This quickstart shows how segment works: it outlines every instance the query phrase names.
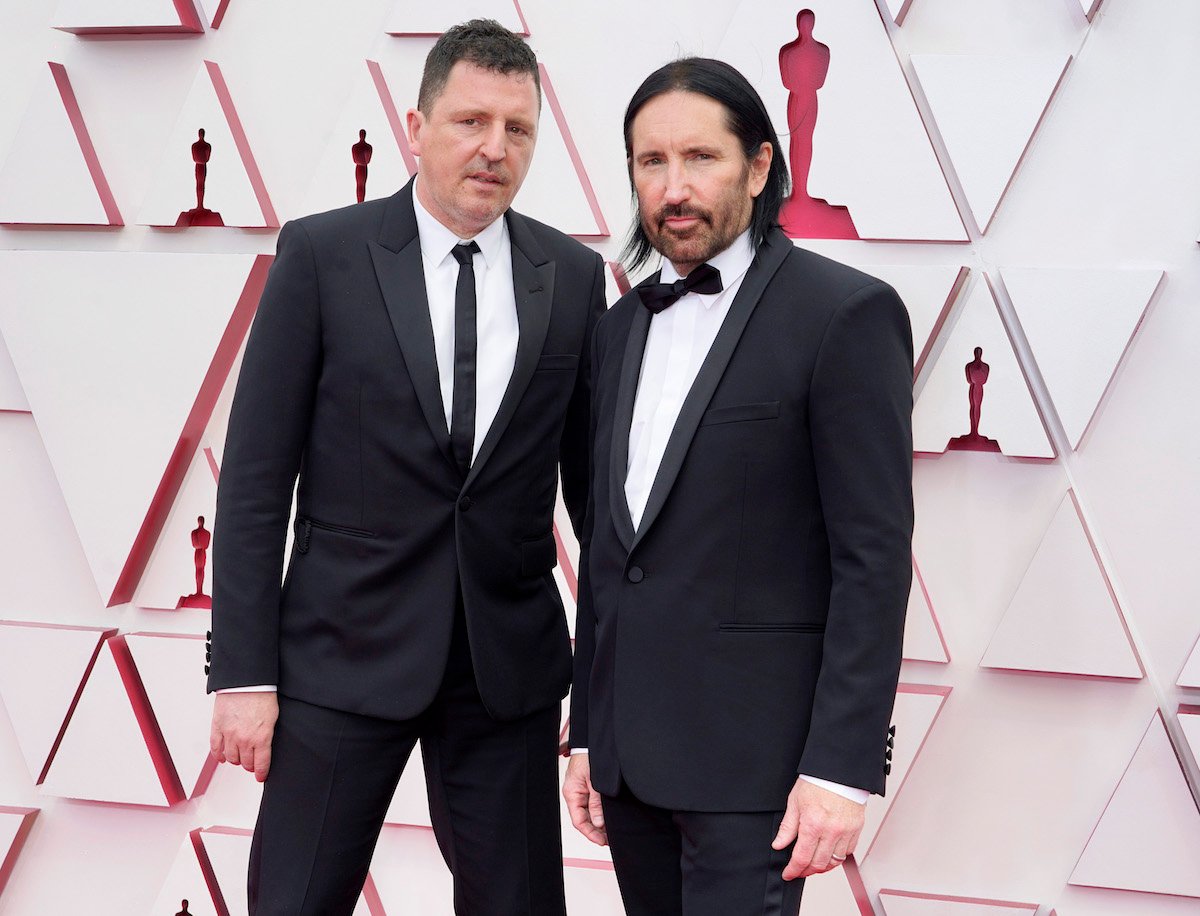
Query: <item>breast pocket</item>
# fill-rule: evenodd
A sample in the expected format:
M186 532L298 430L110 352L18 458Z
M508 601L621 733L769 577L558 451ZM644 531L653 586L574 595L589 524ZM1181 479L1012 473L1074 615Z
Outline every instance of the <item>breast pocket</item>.
M745 421L774 419L780 416L780 401L770 401L713 408L706 411L702 417L700 425L704 426Z

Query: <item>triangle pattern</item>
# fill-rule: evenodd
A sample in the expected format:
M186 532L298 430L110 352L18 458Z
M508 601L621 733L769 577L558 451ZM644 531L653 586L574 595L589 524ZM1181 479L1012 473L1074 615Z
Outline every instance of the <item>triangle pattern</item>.
M1177 686L1182 687L1200 689L1200 639L1198 639L1177 681Z
M518 34L527 37L530 33L517 0L451 0L435 4L414 3L409 0L397 0L385 28L388 34L400 36L428 36L439 35L454 25L475 18L491 18Z
M130 634L125 640L137 669L170 758L186 795L191 798L203 791L217 764L209 752L208 727L212 717L213 697L205 692L205 639L201 636L154 634Z
M948 55L914 54L910 58L979 228L985 233L1071 60L1070 55Z
M984 667L1078 675L1140 679L1144 674L1126 633L1121 613L1096 555L1073 494L1070 490L1059 506L980 663Z
M2 893L9 877L15 866L29 833L40 809L0 806L0 893Z
M872 798L867 806L864 826L857 845L859 861L865 861L907 779L952 690L949 686L911 684L902 683L898 686L892 719L895 729L892 769L888 777L887 796Z
M886 889L879 891L879 898L886 916L1018 916L1022 914L1034 916L1039 908L1037 904L1013 902L910 892Z
M74 712L82 690L103 643L115 630L27 623L0 622L0 695L32 779L37 783L42 781Z
M894 21L898 25L903 25L903 22L912 4L913 0L885 0L887 9Z
M227 10L230 0L196 0L199 10L210 29L216 29L220 27Z
M421 827L384 825L376 847L374 861L382 865L373 869L375 884L385 912L390 915L454 913L452 878L440 854L432 830Z
M186 899L189 912L198 915L221 911L213 901L205 874L197 853L196 845L193 836L200 832L195 829L182 842L176 857L165 879L152 911L155 914L172 914L182 911L182 904Z
M123 221L93 145L65 68L61 63L49 62L48 69L37 75L27 111L0 172L0 224L122 226Z
M973 362L974 348L982 348L982 360L990 368L983 390L979 434L998 443L998 450L1009 456L1053 458L1055 453L990 291L984 283L977 281L932 347L923 369L913 415L914 451L937 454L945 452L951 440L970 433L969 388L963 367Z
M150 752L143 727L126 687L113 645L120 637L108 639L99 655L43 784L43 790L50 795L89 800L161 807L169 806L171 801L164 789L156 763Z
M1087 20L1092 21L1103 0L1078 0L1082 12Z
M537 151L525 180L513 203L515 209L578 238L593 239L608 237L609 231L579 151L575 143L564 111L545 65L538 64L544 101L544 106L538 130Z
M1200 816L1161 717L1156 714L1099 820L1071 876L1069 884L1195 897L1200 897L1200 871L1194 865L1200 858Z
M735 8L715 55L740 70L760 93L790 162L804 160L804 138L800 131L794 152L788 118L789 95L779 64L781 48L797 38L797 10L808 9L815 15L813 38L831 49L827 71L819 89L807 187L809 197L846 208L858 238L968 241L964 225L876 4L839 0L808 0L802 6L788 0L743 0Z
M914 557L913 564L913 577L905 622L903 656L904 660L946 663L950 661L949 652L922 576Z
M0 336L0 411L17 412L30 412L29 404L2 336Z
M385 817L385 823L401 826L432 827L431 817L429 812L427 792L424 777L424 765L419 742L411 754L402 774Z
M271 259L267 256L145 253L0 252L10 294L0 302L0 331L4 334L100 592L109 604L128 602L249 324Z
M364 187L366 201L386 197L403 186L416 171L416 161L409 147L403 115L397 106L378 62L368 60L357 75L354 88L343 106L316 171L305 201L304 213L322 212L356 203L356 166L354 149L360 141L360 131L366 131L365 141L370 147L370 158L366 168Z
M55 14L54 28L80 35L134 35L188 33L201 33L203 27L191 0L61 0Z
M1150 302L1165 276L1162 270L1077 270L1008 268L1001 273L1042 376L1073 448L1078 448L1117 369L1140 326Z
M1194 761L1200 766L1200 707L1181 706L1178 715L1179 721Z
M874 912L857 863L852 855L841 867L820 875L814 875L805 879L803 906L810 912L824 916L874 916Z
M214 61L204 61L197 73L157 167L147 196L138 214L139 224L162 227L189 225L218 225L255 228L278 228L279 222L221 69ZM198 195L194 145L201 142L209 145L204 184L203 209L216 213L220 222L196 222L193 214L202 207ZM204 130L203 140L199 140L199 130Z

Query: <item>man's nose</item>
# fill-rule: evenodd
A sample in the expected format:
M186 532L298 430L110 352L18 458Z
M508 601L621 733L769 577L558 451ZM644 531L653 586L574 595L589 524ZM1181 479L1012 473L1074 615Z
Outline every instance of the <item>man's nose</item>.
M489 128L484 138L480 153L490 162L497 162L505 159L506 133L506 126L502 123L496 123Z
M668 164L666 175L666 184L664 196L664 202L671 205L678 205L690 198L690 187L687 176L681 163L674 162Z

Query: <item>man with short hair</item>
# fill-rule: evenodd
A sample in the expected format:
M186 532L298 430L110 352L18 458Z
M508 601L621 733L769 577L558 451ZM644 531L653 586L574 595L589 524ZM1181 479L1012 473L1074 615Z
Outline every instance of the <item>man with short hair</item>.
M629 916L797 914L804 876L830 870L854 852L868 793L882 794L910 577L912 344L907 311L891 287L856 270L794 247L776 222L789 182L780 147L761 99L740 72L719 61L688 57L657 70L637 90L625 113L625 143L639 214L627 253L634 268L661 252L662 269L617 303L597 326L593 356L593 485L582 549L571 718L572 755L563 791L576 827L596 843L608 843Z
M229 426L215 517L214 617L209 690L216 690L211 749L218 758L250 769L266 784L250 857L249 911L259 916L348 915L355 907L394 788L416 742L421 741L434 833L453 875L457 913L562 915L565 911L556 784L559 710L571 673L567 625L552 573L557 558L552 519L559 472L566 503L578 527L586 504L590 337L604 306L603 261L581 244L509 209L534 152L540 106L537 61L523 41L493 21L475 20L446 31L427 57L417 108L407 113L409 140L420 162L417 178L396 195L286 224L248 343ZM295 537L287 578L280 584L289 509L297 477Z

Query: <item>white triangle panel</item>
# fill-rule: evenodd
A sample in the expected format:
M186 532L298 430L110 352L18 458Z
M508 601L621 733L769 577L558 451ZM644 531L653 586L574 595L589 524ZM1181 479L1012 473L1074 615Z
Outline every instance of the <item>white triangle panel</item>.
M1195 867L1200 858L1200 816L1161 718L1156 714L1091 836L1071 876L1070 884L1192 897L1200 897L1200 870Z
M981 230L985 232L1069 64L1071 55L951 55L913 54L911 60L972 211Z
M105 176L63 64L52 63L35 75L28 109L0 170L0 224L121 226L123 221Z
M165 807L170 804L138 718L118 667L112 644L118 637L105 641L41 789L49 795L98 801Z
M779 64L781 45L797 36L797 10L808 9L815 14L813 38L830 49L828 72L817 94L818 105L808 186L808 195L847 208L859 238L967 241L966 231L875 3L816 0L799 4L786 0L741 0L729 19L730 26L714 55L739 69L761 94L786 155L791 158L787 111L789 92L783 82Z
M913 576L906 616L902 657L906 660L948 663L951 658L922 576L914 558L913 567Z
M432 827L429 811L422 753L419 742L411 754L400 779L385 817L385 823L402 826Z
M530 34L517 0L445 0L439 3L415 3L410 0L397 0L387 23L386 32L393 35L410 36L439 35L454 25L476 18L492 18L512 31L525 36Z
M624 911L619 889L611 863L566 859L564 863L564 876L567 910L573 916L610 916Z
M1179 708L1178 718L1188 744L1193 760L1200 766L1200 707L1192 706L1183 706Z
M40 809L0 806L0 893L2 893L5 885L16 864L26 840Z
M969 388L964 367L974 361L974 348L982 347L982 361L991 368L984 387L979 434L998 442L1001 453L1011 456L1053 458L1055 454L990 291L983 281L977 281L934 345L918 383L920 387L913 413L914 451L938 454L946 450L950 439L970 433Z
M151 913L155 915L171 916L182 911L183 902L187 900L187 911L196 916L204 916L218 911L211 896L207 880L198 857L193 837L190 833L182 842L174 862L168 872Z
M889 13L897 25L902 25L905 18L914 0L886 0L886 6Z
M212 717L213 695L206 694L206 679L204 671L206 643L202 636L154 634L131 634L124 638L135 663L151 707L185 794L190 798L203 790L202 779L211 775L216 763L209 753L209 726Z
M887 776L887 793L885 797L872 796L867 805L864 826L857 845L857 858L863 862L869 853L908 777L952 689L946 686L901 683L898 687L892 718L895 732L891 773Z
M1087 20L1091 21L1099 8L1103 0L1078 0L1082 12Z
M1002 276L1036 361L1071 444L1077 449L1123 356L1139 328L1150 301L1165 276L1162 270L1081 270L1004 268Z
M2 336L0 336L0 411L19 412L29 412L30 408L22 386Z
M204 31L192 0L61 0L54 16L53 27L80 35L198 33Z
M1200 639L1198 639L1177 681L1177 686L1200 689Z
M173 227L180 224L181 215L198 207L196 168L192 150L201 129L205 131L203 142L211 146L204 184L203 208L218 213L224 226L259 228L276 228L279 222L220 67L214 61L204 61L200 66L157 167L149 190L137 217L139 224L162 227Z
M216 29L220 27L226 13L230 0L196 0L199 9L210 29Z
M1061 502L980 663L984 667L1080 675L1139 679L1144 675L1127 637L1121 614L1093 548L1071 491Z
M567 117L554 89L550 76L544 65L539 66L544 105L539 122L536 151L525 180L513 203L515 209L571 235L588 238L607 237L609 232L580 153L573 139Z
M39 783L74 710L88 674L100 650L102 641L113 634L115 630L30 623L0 622L0 695L32 779Z
M192 424L205 422L250 320L269 259L247 255L0 251L0 271L5 275L9 294L0 300L0 324L98 586L106 601L129 598L126 568L134 548L150 535L146 523L170 507L155 505L154 498L164 480L176 487L187 466L167 470L183 434Z
M1035 903L1019 903L979 898L959 897L885 889L878 892L885 916L1018 916L1022 914L1034 916L1039 908Z
M366 130L365 142L371 147L365 185L365 200L371 200L390 196L403 186L416 171L416 162L409 148L402 111L398 109L379 64L367 60L358 73L350 96L342 107L328 143L316 169L303 209L307 213L321 212L353 204L357 198L357 181L353 147L359 143L360 131Z
M454 913L452 878L439 851L432 829L408 826L383 826L376 848L372 871L375 885L387 916L425 916Z

